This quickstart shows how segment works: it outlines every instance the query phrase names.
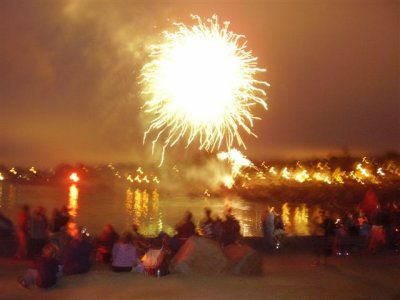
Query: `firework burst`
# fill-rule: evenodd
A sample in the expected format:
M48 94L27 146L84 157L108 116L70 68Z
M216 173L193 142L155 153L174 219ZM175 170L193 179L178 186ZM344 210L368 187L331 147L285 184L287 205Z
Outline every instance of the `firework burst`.
M166 148L184 140L187 146L198 140L200 150L212 151L219 148L223 145L229 150L235 142L240 146L246 148L239 132L240 127L249 134L255 136L251 129L254 119L259 119L251 113L251 108L258 103L267 110L264 87L268 86L267 82L255 80L255 75L266 70L257 67L257 58L252 55L251 51L246 50L246 44L245 37L234 33L228 30L229 22L219 23L216 15L204 21L199 16L191 16L196 24L191 27L181 23L175 23L177 30L173 32L164 32L162 42L152 46L150 55L151 61L143 67L141 75L141 83L146 100L143 108L146 114L151 117L151 123L144 136L144 142L150 133L153 137L153 148L158 141L163 143L162 158Z

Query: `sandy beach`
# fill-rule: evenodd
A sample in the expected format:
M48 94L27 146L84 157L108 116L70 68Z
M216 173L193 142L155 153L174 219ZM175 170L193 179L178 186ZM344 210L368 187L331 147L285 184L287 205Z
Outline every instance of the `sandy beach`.
M255 277L244 277L227 274L218 274L213 276L195 275L191 276L175 275L170 275L160 278L149 277L138 273L131 273L121 274L110 271L107 266L95 264L88 274L63 277L54 288L47 290L34 289L30 290L22 288L15 279L26 270L26 263L7 258L0 258L0 299L151 299L302 299L400 299L400 255L389 252L372 255L334 256L329 259L327 265L316 267L312 265L313 257L311 253L302 251L299 253L283 251L281 252L263 254L263 275Z

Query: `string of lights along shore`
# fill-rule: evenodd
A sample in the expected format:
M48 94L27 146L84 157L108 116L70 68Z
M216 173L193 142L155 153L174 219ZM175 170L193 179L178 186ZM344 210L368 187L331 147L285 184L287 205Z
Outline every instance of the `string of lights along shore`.
M153 154L155 145L159 142L163 145L160 166L163 162L166 148L183 142L188 146L193 143L198 143L200 150L212 151L224 148L229 151L234 144L246 148L239 131L243 130L247 133L256 137L251 128L254 120L258 118L252 114L253 105L260 105L267 110L265 87L270 86L266 82L257 80L256 75L267 70L257 67L257 57L252 56L252 51L247 49L247 43L245 37L229 30L229 22L225 21L221 23L215 14L210 18L204 19L196 15L191 15L194 25L190 26L180 23L174 23L174 32L164 31L161 42L151 46L150 60L142 69L140 80L145 101L143 107L144 111L151 119L150 124L144 135L144 142L148 139L152 139Z

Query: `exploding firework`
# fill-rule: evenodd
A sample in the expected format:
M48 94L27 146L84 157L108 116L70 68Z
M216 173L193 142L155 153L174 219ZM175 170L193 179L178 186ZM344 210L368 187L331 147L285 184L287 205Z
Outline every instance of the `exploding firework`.
M223 178L224 185L230 189L233 185L235 183L235 179L240 173L241 175L241 170L247 167L251 167L253 168L255 167L253 163L248 159L239 151L236 149L232 149L228 152L221 152L217 154L218 159L221 161L228 161L230 164L231 168L231 172L229 175L225 175L224 180Z
M249 134L255 136L251 129L254 120L259 119L252 114L251 109L254 105L259 104L267 110L267 104L263 99L266 94L263 88L269 85L265 81L255 80L255 75L266 70L257 67L257 58L248 50L244 36L236 34L228 30L229 22L219 23L216 15L204 22L199 16L191 16L196 23L191 28L181 23L175 23L177 30L173 32L164 32L162 42L152 46L150 55L151 61L142 68L141 83L146 100L143 109L152 119L149 127L144 136L144 142L149 134L153 135L153 148L158 141L163 143L162 158L167 146L173 146L184 139L186 146L198 140L200 150L212 151L220 148L223 144L229 150L235 142L245 148L245 145L239 133L240 128Z

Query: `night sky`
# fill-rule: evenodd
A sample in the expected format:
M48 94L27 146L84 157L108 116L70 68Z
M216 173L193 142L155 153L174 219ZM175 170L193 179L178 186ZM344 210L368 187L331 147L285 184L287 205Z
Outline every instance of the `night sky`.
M268 69L258 79L268 81L272 86L267 89L269 110L258 107L253 113L263 119L255 122L253 130L257 138L241 133L248 148L243 152L252 159L299 158L348 153L355 155L381 154L390 151L400 152L400 1L336 0L304 1L300 0L270 1L241 0L209 1L133 1L123 0L29 1L1 0L0 6L0 164L27 166L51 166L63 162L107 163L114 162L158 161L158 157L150 159L150 144L142 145L143 133L149 124L140 108L143 104L138 79L142 66L148 61L149 46L160 39L162 30L171 29L171 22L178 21L191 24L190 13L206 17L216 13L221 21L229 20L231 30L248 38L248 46L259 59L259 66ZM182 149L171 149L166 158L171 162L182 155ZM199 152L194 145L183 151L187 156Z

